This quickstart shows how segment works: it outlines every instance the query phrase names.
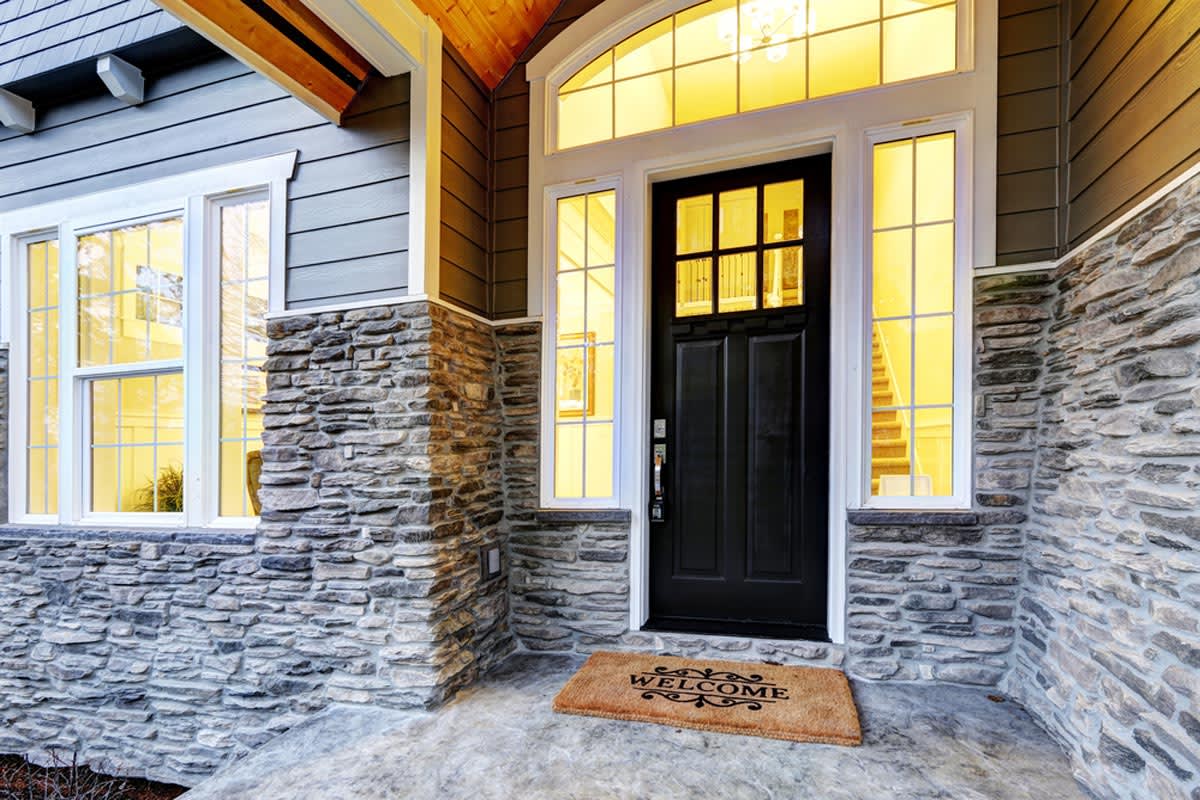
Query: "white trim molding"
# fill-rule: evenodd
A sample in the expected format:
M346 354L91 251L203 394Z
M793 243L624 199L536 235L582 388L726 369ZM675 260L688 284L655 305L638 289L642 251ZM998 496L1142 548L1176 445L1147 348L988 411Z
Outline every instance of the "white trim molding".
M431 52L427 36L431 24L429 18L409 0L303 0L304 4L385 76L393 76L413 71L428 63Z
M409 210L408 293L440 297L441 177L442 147L442 33L430 19L425 42L430 54L423 66L412 73L410 96L410 205Z
M969 266L995 264L997 0L959 0L960 30L972 35L960 37L958 72L672 128L555 152L548 144L554 86L605 50L649 24L692 4L696 0L606 0L553 39L526 67L530 85L528 314L545 317L547 276L550 259L547 205L560 186L580 192L619 178L618 204L621 208L619 303L622 349L619 442L619 507L631 510L629 625L640 630L648 615L648 495L650 283L650 190L654 182L821 153L832 153L831 309L831 376L830 541L828 630L833 642L844 642L846 610L846 510L862 506L864 424L869 412L863 390L867 324L863 224L868 207L864 195L867 132L891 125L912 126L969 115L971 122L963 149L974 179L967 212L971 241L964 242L964 260ZM969 279L959 289L970 292Z

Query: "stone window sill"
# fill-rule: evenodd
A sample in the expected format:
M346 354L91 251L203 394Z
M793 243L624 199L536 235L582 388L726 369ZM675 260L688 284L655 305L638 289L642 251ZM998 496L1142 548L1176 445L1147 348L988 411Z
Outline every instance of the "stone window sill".
M631 523L631 511L627 509L538 509L535 514L536 521L543 524L570 523Z
M977 525L979 520L978 513L974 511L930 510L890 510L862 509L847 511L848 521L851 525L864 526L970 526Z
M202 544L225 545L253 545L257 533L251 529L207 529L111 528L83 526L45 526L14 524L1 524L0 529L0 539L56 540L73 541Z

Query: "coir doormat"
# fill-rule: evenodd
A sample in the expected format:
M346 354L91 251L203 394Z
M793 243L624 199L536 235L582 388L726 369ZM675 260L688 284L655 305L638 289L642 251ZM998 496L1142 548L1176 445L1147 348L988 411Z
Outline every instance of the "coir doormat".
M863 741L857 712L846 675L837 669L789 667L731 661L699 660L631 653L601 652L594 653L554 699L555 712L655 723L719 732L751 735L795 741L856 746Z

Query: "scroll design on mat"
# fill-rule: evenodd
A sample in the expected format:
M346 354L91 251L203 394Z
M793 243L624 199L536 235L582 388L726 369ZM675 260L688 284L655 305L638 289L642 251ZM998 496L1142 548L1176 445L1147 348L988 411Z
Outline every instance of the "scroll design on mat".
M759 711L767 704L789 699L786 688L768 682L759 674L741 674L727 670L685 667L673 669L665 666L655 666L652 671L630 674L631 687L640 691L642 700L652 701L659 698L676 703L690 704L698 708L728 709L742 706L749 711Z

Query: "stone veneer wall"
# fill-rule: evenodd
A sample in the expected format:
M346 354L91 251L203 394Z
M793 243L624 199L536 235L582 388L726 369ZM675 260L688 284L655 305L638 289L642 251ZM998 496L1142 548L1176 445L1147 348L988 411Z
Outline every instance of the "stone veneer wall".
M1195 178L1111 235L1060 265L1048 343L1049 357L1038 435L1039 453L1019 620L1021 634L1009 687L1068 748L1079 778L1102 798L1200 799L1200 347L1200 178Z
M278 319L270 322L262 519L258 532L152 532L0 528L0 751L43 754L48 748L78 749L82 759L103 769L189 784L333 702L366 702L395 706L425 706L441 701L512 649L504 576L485 583L480 576L478 546L501 541L501 416L495 389L496 352L491 327L440 307L420 303Z

